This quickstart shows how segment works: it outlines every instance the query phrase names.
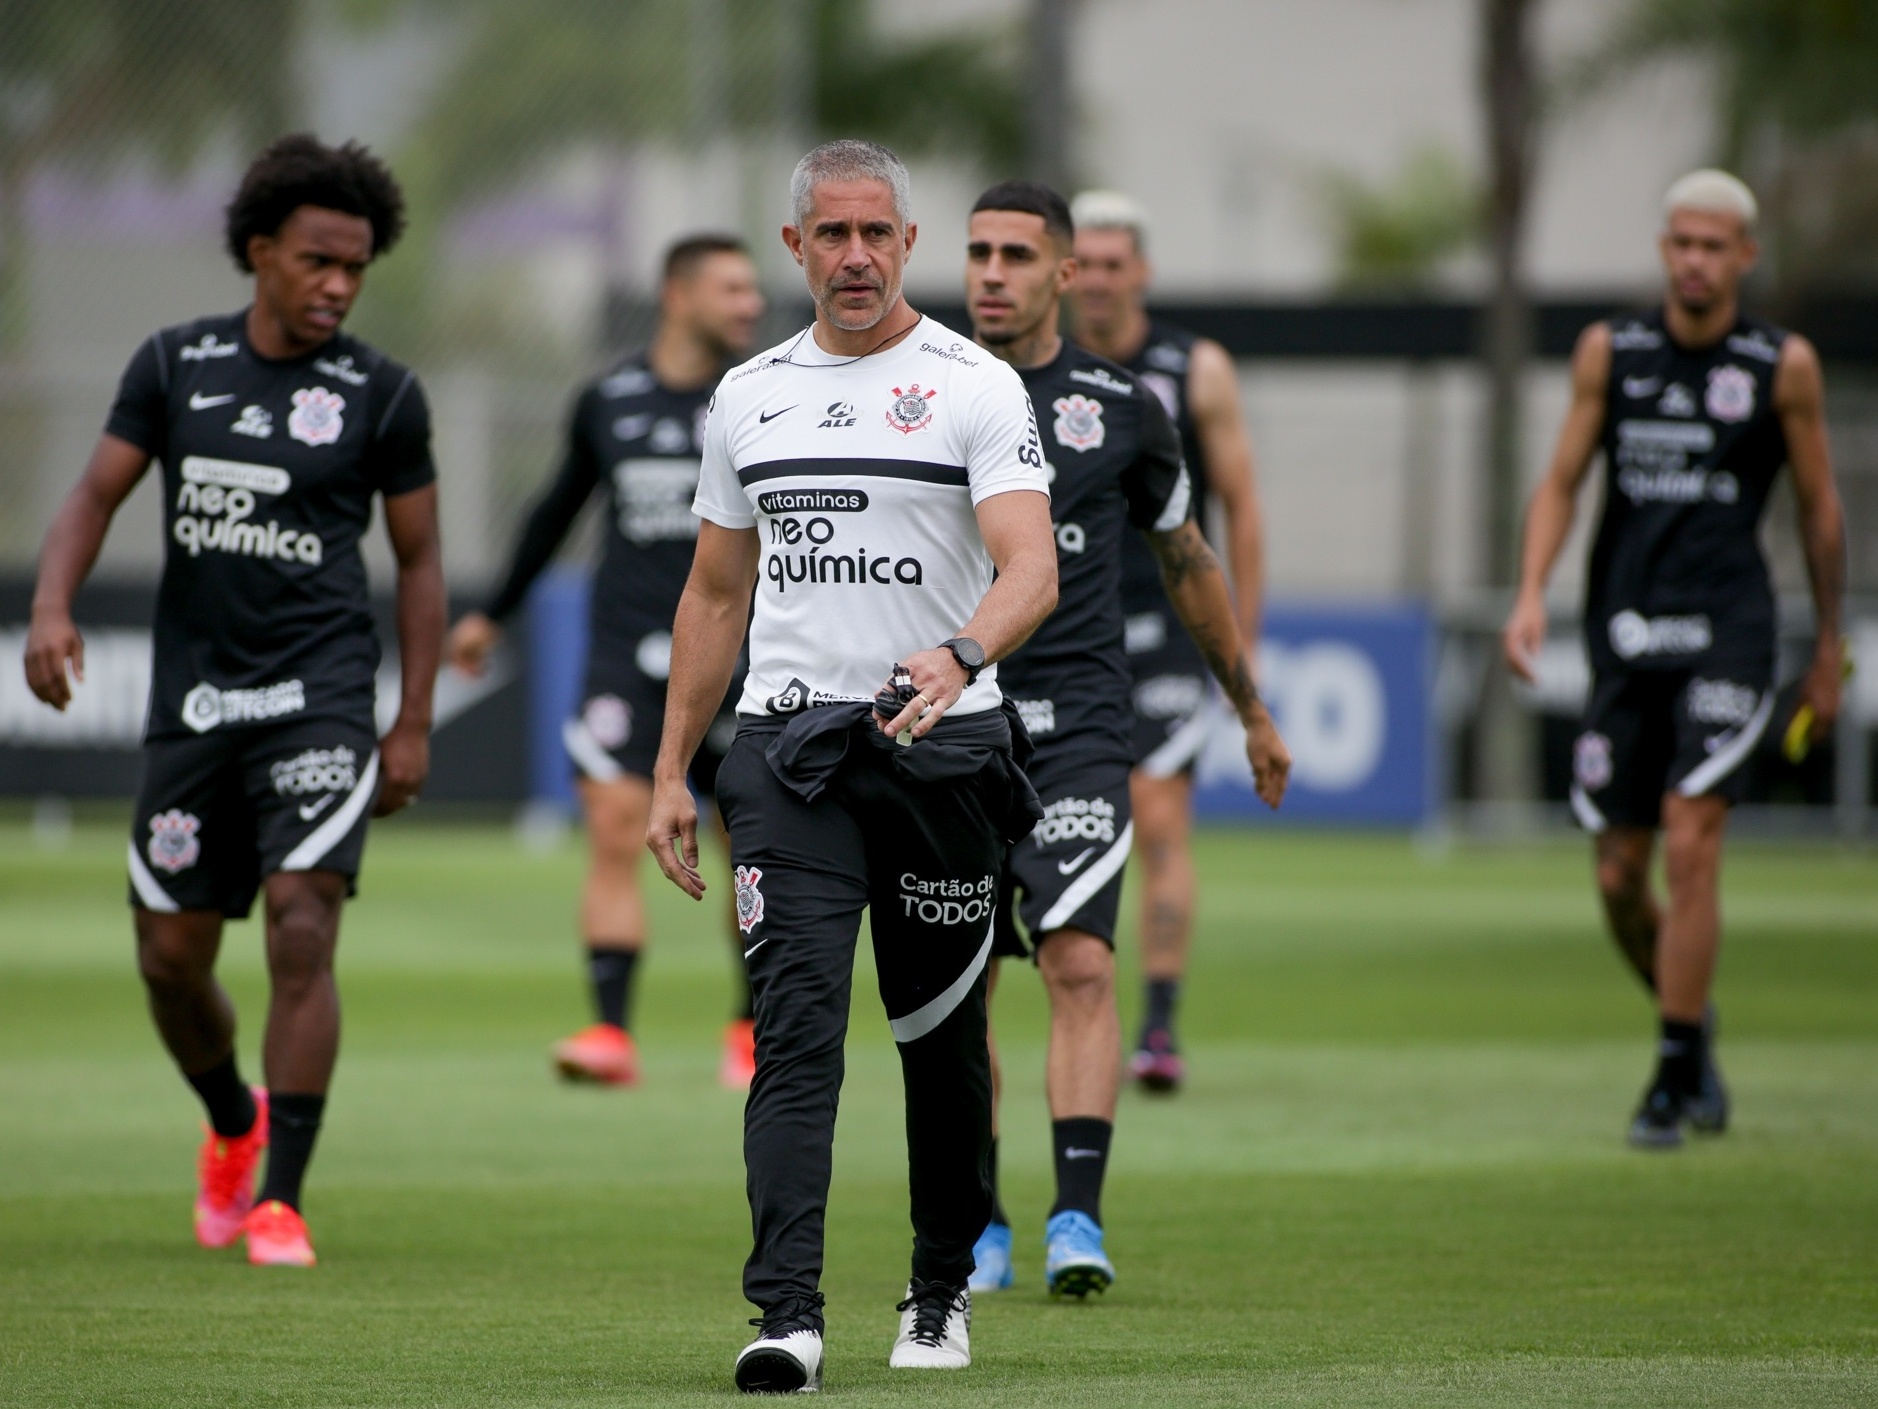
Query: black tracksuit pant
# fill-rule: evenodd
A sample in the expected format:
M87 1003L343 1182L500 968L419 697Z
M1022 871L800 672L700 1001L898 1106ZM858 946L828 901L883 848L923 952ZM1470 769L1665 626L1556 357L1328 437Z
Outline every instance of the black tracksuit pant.
M869 909L881 996L901 1055L905 1085L914 1278L962 1284L973 1269L972 1246L990 1217L991 1082L987 1042L986 965L1013 783L997 758L961 776L919 780L866 720L856 724L812 801L782 781L769 759L780 726L751 720L738 735L719 770L716 796L729 832L739 915L755 1007L756 1071L746 1106L744 1147L755 1244L744 1273L744 1293L759 1309L817 1289L823 1263L824 1224L856 942L863 908ZM938 758L938 732L909 751Z

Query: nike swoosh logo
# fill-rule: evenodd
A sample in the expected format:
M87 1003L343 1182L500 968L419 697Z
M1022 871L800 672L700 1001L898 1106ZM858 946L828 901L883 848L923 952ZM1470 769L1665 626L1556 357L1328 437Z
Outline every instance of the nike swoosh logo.
M1091 847L1069 862L1059 862L1057 866L1059 873L1067 876L1075 872L1097 848Z
M746 960L758 950L766 944L772 936L766 936L766 938L750 948L744 951L744 956Z
M1646 397L1653 394L1661 388L1662 382L1660 378L1654 377L1641 378L1627 377L1622 384L1626 395L1635 398Z
M1099 1158L1102 1152L1095 1149L1068 1147L1064 1151L1064 1158L1072 1160L1076 1159Z
M761 413L759 416L759 423L763 425L797 407L793 405L778 411L767 413Z
M336 794L329 794L314 803L302 805L298 809L301 820L310 821L316 817L330 804L335 800Z
M192 394L188 403L191 410L198 410L207 409L233 402L236 398L234 393L214 396L205 396L198 392Z

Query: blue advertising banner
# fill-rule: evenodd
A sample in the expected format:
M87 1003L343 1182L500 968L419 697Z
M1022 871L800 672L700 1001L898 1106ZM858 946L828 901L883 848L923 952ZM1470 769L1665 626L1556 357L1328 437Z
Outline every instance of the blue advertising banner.
M563 744L563 725L578 713L587 652L589 577L584 571L558 566L544 573L530 592L526 603L529 647L528 764L530 797L571 811L575 804L573 768Z
M1196 813L1207 820L1408 825L1422 821L1435 806L1430 694L1435 655L1433 622L1420 606L1277 607L1268 610L1259 657L1262 690L1294 755L1291 787L1281 813L1273 815L1252 791L1241 731L1223 704L1196 766ZM530 795L572 809L573 771L562 742L563 724L577 712L586 646L587 575L564 567L545 574L528 599Z
M1435 654L1434 623L1419 605L1312 608L1279 605L1267 611L1260 651L1260 688L1294 756L1290 788L1281 812L1274 814L1253 793L1242 731L1224 707L1196 766L1196 813L1212 820L1408 825L1423 821L1436 805L1431 701Z

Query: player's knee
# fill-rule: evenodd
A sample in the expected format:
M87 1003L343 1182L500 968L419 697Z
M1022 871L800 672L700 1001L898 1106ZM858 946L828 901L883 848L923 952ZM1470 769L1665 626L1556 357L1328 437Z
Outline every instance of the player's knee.
M1602 856L1596 864L1596 883L1607 905L1621 908L1641 904L1648 894L1648 866L1640 866L1628 857Z
M267 947L270 976L276 987L311 984L320 980L332 970L338 925L338 906L317 893L296 892L269 905Z
M1039 966L1053 999L1078 1008L1097 1007L1113 1001L1115 982L1114 952L1097 937L1077 931L1059 931L1045 937L1039 959Z
M145 986L153 995L162 996L181 994L195 990L206 982L210 969L188 947L167 937L139 935L137 950L139 974Z
M1719 868L1720 834L1718 830L1696 826L1672 831L1666 837L1664 850L1666 878L1672 887L1700 882L1713 876Z

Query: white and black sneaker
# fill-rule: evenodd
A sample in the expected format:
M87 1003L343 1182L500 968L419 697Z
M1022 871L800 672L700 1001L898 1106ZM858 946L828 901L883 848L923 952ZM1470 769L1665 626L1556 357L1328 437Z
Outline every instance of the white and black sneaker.
M740 1352L735 1365L735 1381L739 1390L746 1393L809 1393L821 1390L823 1379L822 1293L793 1296L769 1308L763 1316L749 1323L760 1328L757 1338Z
M902 1313L900 1329L890 1357L890 1367L946 1369L963 1368L970 1365L969 1329L971 1316L970 1292L967 1286L914 1280L909 1283L907 1298L896 1307Z

